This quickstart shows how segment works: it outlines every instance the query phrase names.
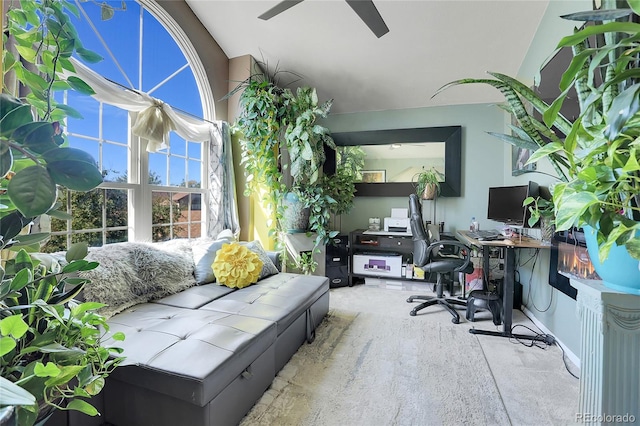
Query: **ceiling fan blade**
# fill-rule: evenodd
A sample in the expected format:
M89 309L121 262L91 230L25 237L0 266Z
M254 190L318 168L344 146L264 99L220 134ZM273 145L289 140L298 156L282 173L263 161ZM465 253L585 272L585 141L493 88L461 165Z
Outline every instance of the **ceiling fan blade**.
M372 0L345 0L349 5L378 38L379 38L390 31L377 9Z
M304 0L283 0L267 11L259 16L258 18L263 20L267 20L285 11L299 3Z

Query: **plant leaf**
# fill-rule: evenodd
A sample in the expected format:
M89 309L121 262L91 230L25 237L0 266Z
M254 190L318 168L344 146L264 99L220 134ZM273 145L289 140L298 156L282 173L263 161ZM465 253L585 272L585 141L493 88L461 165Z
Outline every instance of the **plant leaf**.
M11 200L19 211L26 217L31 217L40 215L46 213L55 203L57 195L57 191L55 183L45 168L38 166L31 166L17 172L8 184L8 188Z
M54 127L52 123L48 122L32 122L21 126L13 132L12 137L15 140L21 143L33 151L39 153L43 153L57 147L57 145L54 141Z
M28 105L22 105L18 108L11 109L6 112L3 111L0 121L0 135L5 137L9 136L18 128L26 123L32 122L33 118L31 114L31 107ZM5 102L6 97L3 95L0 101ZM1 109L3 110L10 107L2 105Z
M65 255L66 260L70 265L72 261L84 259L88 253L88 244L85 242L79 242L71 245L67 251Z
M608 140L615 140L623 130L624 126L628 124L630 119L640 110L640 83L636 83L626 89L614 99L608 113L608 126L605 130L604 133Z
M48 362L44 364L40 362L37 362L34 368L34 374L38 377L55 377L59 375L61 370L52 362Z
M0 393L0 406L7 406L11 405L22 406L28 406L36 404L36 399L32 394L16 384L10 381L4 377L0 376L0 388L3 390Z
M102 175L96 166L95 161L91 155L77 148L60 148L46 152L43 156L47 163L47 169L55 182L72 190L79 191L88 191L99 185L103 180Z
M4 336L11 336L16 339L21 338L27 332L28 328L27 324L19 313L18 315L13 315L3 318L0 322L0 333Z
M91 416L95 416L99 414L96 408L87 402L80 399L73 399L67 404L66 409L69 410L74 410L79 411L87 415Z
M90 95L96 94L95 92L89 85L79 78L74 76L67 77L67 81L72 88L76 91L83 94Z

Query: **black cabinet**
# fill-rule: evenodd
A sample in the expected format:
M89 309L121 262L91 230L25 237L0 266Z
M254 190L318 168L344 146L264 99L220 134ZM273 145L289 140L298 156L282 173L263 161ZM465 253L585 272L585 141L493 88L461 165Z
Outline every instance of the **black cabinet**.
M349 283L349 250L348 245L349 243L347 235L338 235L331 240L326 246L325 265L325 274L329 279L331 288L347 286Z

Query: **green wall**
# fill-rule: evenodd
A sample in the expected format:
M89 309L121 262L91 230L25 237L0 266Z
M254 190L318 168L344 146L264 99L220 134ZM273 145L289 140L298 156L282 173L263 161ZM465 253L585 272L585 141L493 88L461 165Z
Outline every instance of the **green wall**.
M460 125L463 129L462 140L462 196L455 198L439 198L435 206L437 222L444 221L446 230L467 229L472 215L478 219L481 229L495 228L500 225L486 219L487 203L487 189L491 186L524 184L531 180L548 186L554 179L542 173L511 176L511 147L490 136L486 132L508 132L509 117L494 105L479 104L458 106L437 107L331 115L323 123L333 132L436 126ZM542 250L537 254L532 250L519 250L518 277L523 286L523 299L526 309L572 353L571 358L576 362L579 355L580 337L575 301L548 285L549 250ZM559 0L550 2L540 27L521 66L518 78L532 85L540 68L549 58L560 38L571 33L574 23L560 19L561 15L591 8L591 1L579 0L564 1ZM368 217L388 217L392 207L408 207L408 197L356 197L353 210L348 214L336 219L336 228L344 233L368 226ZM424 201L423 214L425 220L433 219L434 206L432 201ZM538 164L538 171L549 173L553 171L548 164ZM432 94L425 94L426 100Z

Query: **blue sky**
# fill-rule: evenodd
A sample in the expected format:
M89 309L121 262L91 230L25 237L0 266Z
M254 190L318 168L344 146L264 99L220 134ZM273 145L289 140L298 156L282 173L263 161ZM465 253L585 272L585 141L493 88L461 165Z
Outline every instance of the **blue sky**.
M140 30L140 6L136 2L126 1L127 11L116 10L113 18L107 21L101 21L99 4L83 1L81 5L111 51L107 50L83 16L73 19L84 47L94 51L104 58L100 63L86 65L105 77L126 87L130 87L147 93L187 63L186 59L172 37L150 13L144 12L142 22L143 47L141 53L139 48ZM152 93L153 97L163 100L179 110L202 117L202 109L195 80L190 69L186 68ZM93 99L70 92L68 103L81 111L84 119L68 119L68 131L95 137L99 137L99 116L96 103ZM103 119L103 139L127 145L127 112L105 104ZM105 145L103 152L103 167L123 174L126 170L127 152L125 146ZM178 184L186 178L200 180L199 169L188 168L193 175L185 176L185 161L172 160L170 184ZM166 155L150 155L150 168L166 180ZM71 146L76 146L90 153L98 160L98 145L72 136L68 138ZM175 133L171 133L171 148L173 154L185 154L187 143ZM190 157L200 158L199 144L188 143ZM139 79L140 57L143 65L141 84ZM109 5L119 8L122 3L109 1Z

